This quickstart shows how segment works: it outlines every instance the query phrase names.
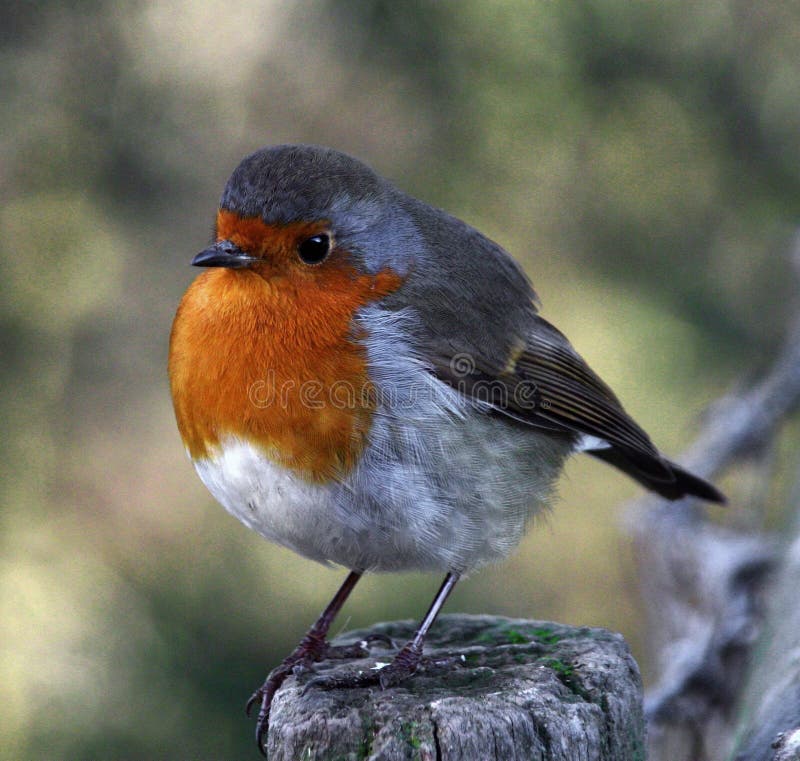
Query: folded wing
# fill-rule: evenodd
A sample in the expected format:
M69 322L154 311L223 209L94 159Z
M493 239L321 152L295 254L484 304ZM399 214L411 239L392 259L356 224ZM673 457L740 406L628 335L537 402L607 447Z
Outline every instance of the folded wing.
M689 473L660 454L648 436L626 412L610 388L596 375L559 331L536 314L528 335L511 352L505 367L498 369L495 363L482 362L480 357L472 357L470 362L454 362L452 357L439 357L434 368L438 376L463 392L522 423L544 428L573 439L576 447L620 469L649 489L669 499L692 495L714 502L724 502L724 496L709 483Z

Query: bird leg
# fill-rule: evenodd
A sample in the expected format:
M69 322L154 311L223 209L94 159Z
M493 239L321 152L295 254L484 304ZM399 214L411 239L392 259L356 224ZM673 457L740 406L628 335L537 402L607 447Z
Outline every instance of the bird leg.
M363 687L378 685L383 689L397 685L415 673L423 662L423 642L427 633L459 578L459 573L449 572L446 576L430 607L411 640L402 647L391 663L381 668L364 673L336 676L323 676L312 679L305 686L304 691L315 686L324 689Z
M276 692L290 674L326 657L348 658L365 656L367 653L362 643L344 647L332 647L327 640L328 630L361 576L361 572L351 571L334 597L292 653L277 667L270 672L262 686L253 693L246 705L246 712L249 716L254 705L260 703L256 728L256 741L259 749L266 757L265 744L269 726L269 719L271 703Z

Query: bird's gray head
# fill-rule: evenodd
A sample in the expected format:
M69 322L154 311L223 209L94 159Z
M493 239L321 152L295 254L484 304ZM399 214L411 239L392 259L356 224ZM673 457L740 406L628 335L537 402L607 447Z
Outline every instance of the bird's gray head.
M399 273L407 272L415 251L421 248L420 238L410 218L396 201L404 195L360 161L330 148L307 145L278 145L264 148L246 157L233 172L222 194L220 209L244 218L259 218L267 225L283 226L292 224L327 222L338 245L346 249L367 271L375 272L388 267Z

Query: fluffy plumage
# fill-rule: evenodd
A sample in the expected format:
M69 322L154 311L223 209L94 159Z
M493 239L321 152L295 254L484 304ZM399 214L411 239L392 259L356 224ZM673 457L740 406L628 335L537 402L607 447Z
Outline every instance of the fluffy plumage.
M281 145L254 153L236 168L221 198L218 237L253 258L245 269L214 268L189 290L178 312L173 333L170 371L179 427L204 482L225 507L263 535L316 560L359 569L394 570L414 568L462 571L504 556L519 541L528 520L547 500L565 457L591 439L590 453L624 470L646 486L673 499L689 493L720 501L717 490L666 460L562 334L537 314L535 293L521 269L502 248L461 221L404 194L360 162L326 148ZM328 232L336 246L323 264L311 268L296 259L298 241L320 229ZM297 390L260 408L247 395L257 378L279 384L296 380ZM324 395L335 382L359 390L348 405L335 404ZM300 385L311 381L322 389L321 406L308 405L299 394Z
M688 494L722 502L717 489L666 459L564 337L537 313L536 296L524 272L502 248L463 222L402 193L358 161L330 149L311 146L279 146L258 151L240 162L223 192L217 219L217 241L192 261L211 268L188 289L176 314L170 345L170 383L180 432L198 473L213 495L247 526L311 559L353 569L337 594L297 648L256 691L247 706L260 705L256 736L262 750L273 694L296 667L320 659L328 649L324 636L363 571L442 570L447 577L414 637L387 668L356 677L353 683L389 685L412 675L420 661L425 634L461 573L505 556L517 545L531 517L547 505L566 456L583 450L623 470L645 486L673 500Z

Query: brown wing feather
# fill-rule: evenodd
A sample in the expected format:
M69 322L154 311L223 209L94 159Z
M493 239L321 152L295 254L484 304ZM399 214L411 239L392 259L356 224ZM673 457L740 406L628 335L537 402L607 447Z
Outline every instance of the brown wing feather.
M475 357L468 373L461 375L455 374L452 361L443 360L436 363L437 374L464 393L485 402L495 409L525 423L575 437L588 434L608 444L587 452L621 469L649 488L673 500L688 493L714 501L724 501L724 497L711 485L681 469L662 456L643 429L628 415L613 392L592 370L557 329L537 315L523 347L514 353L507 366L500 371Z
M526 346L515 363L512 375L512 383L527 383L535 387L538 404L534 405L530 422L535 424L537 418L579 434L587 434L601 439L628 456L647 477L670 482L674 479L673 474L648 436L625 411L615 394L591 369L560 332L538 315L534 328L529 335Z

